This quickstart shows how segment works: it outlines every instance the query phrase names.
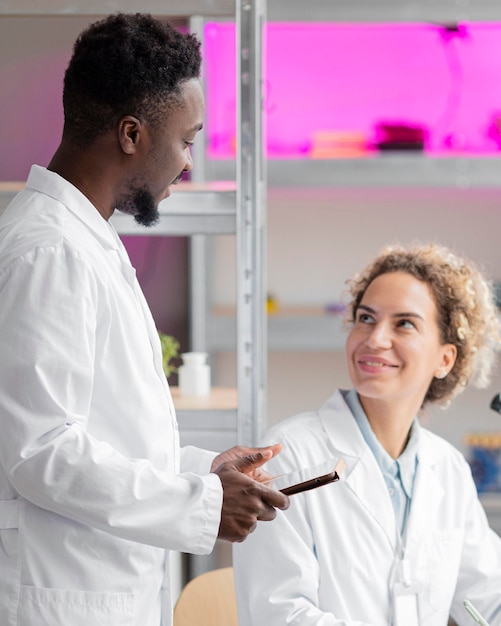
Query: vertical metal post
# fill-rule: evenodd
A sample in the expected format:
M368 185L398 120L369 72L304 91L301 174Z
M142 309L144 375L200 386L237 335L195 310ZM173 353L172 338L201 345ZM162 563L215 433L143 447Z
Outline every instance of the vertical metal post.
M193 235L189 241L189 269L190 301L189 305L190 313L190 350L204 352L207 348L207 318L209 314L208 289L209 276L207 259L208 255L208 239L206 235ZM205 181L205 132L203 128L199 133L192 149L193 167L191 178L193 182ZM190 31L196 34L201 41L203 41L205 19L200 16L192 16L189 21Z
M255 445L261 436L266 424L266 390L267 368L266 348L265 271L266 181L263 149L262 56L265 15L265 0L236 0L237 46L238 63L237 68L237 207L237 356L238 382L238 441L244 444Z

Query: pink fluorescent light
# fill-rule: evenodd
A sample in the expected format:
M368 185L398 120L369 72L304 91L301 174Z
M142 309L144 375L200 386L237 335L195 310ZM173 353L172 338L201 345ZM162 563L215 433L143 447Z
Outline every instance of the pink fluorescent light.
M390 24L270 23L266 26L265 101L268 157L295 158L326 153L335 145L339 154L361 154L370 150L377 136L376 129L380 122L399 123L423 128L426 132L425 149L434 152L493 153L499 150L501 131L501 65L501 24L468 23L451 30L437 24ZM228 158L234 154L236 122L235 103L235 25L228 23L207 23L205 29L204 58L208 93L207 104L208 152L212 158Z

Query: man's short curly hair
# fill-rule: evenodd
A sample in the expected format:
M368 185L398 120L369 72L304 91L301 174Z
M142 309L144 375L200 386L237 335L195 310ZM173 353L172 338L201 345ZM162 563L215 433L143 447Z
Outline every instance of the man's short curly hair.
M438 321L442 343L455 344L457 351L457 356L454 366L445 379L432 379L422 405L433 402L446 405L470 383L478 387L486 387L489 383L497 353L501 346L499 322L491 283L472 262L456 254L446 247L434 244L405 247L399 245L385 247L363 272L347 282L351 298L348 313L348 322L353 323L360 303L366 290L373 280L383 274L394 272L405 272L428 285L434 297L438 313Z
M131 14L117 13L92 24L80 34L74 45L73 54L65 74L63 95L64 117L64 136L79 147L88 146L98 137L112 129L122 116L129 114L155 125L168 104L180 94L180 89L184 81L199 77L201 64L200 43L194 35L180 33L169 24L146 14Z

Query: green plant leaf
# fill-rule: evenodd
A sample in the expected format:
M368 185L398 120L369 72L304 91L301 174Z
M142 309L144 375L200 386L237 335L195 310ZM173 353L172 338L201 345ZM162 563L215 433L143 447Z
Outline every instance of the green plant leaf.
M177 339L158 330L162 351L162 363L164 372L167 378L173 373L177 372L177 369L171 361L179 357L180 344Z

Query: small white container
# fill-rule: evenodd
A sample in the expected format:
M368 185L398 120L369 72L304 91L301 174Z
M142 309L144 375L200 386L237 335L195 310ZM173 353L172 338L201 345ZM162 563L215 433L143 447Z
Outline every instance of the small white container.
M207 362L207 353L201 352L189 352L181 354L183 364L178 368L179 391L180 395L193 396L206 396L210 394L211 383L210 378L210 368Z

